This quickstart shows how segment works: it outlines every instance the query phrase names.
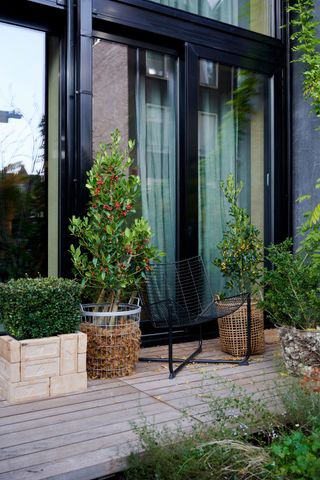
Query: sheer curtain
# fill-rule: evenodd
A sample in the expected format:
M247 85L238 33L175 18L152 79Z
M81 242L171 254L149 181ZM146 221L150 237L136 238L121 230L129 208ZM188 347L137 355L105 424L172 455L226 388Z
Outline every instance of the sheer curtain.
M219 292L224 290L224 279L217 269L211 265L212 259L220 255L216 245L221 241L228 216L228 207L220 188L221 180L225 181L229 173L232 173L237 181L243 180L244 186L240 199L241 205L246 208L251 215L253 222L263 231L263 214L264 210L263 187L264 141L263 132L264 128L263 115L263 92L261 88L263 81L262 77L251 72L219 64L216 85L201 84L201 79L210 78L210 72L206 75L200 73L199 100L199 166L198 170L199 180L198 214L199 222L199 252L202 256L207 266L214 291ZM206 64L202 61L200 68L206 67L212 71L212 61Z
M224 197L220 188L220 182L226 178L229 173L235 173L236 165L235 159L237 152L237 135L236 122L232 100L232 85L234 78L234 68L219 66L219 81L215 89L204 86L200 86L199 96L200 100L199 123L199 166L198 170L199 180L198 216L199 226L199 253L203 258L210 276L211 286L215 292L223 290L224 282L222 276L218 274L212 265L212 259L218 255L217 243L221 240L227 217L227 211ZM207 62L208 69L211 62Z
M141 62L137 69L136 94L137 144L137 160L139 172L141 179L142 207L142 215L149 220L154 236L154 244L166 253L166 262L175 261L176 247L176 123L176 60L168 55L157 54L149 55L151 65L145 65ZM159 60L163 63L164 71L157 71L157 64ZM155 68L151 66L153 60Z

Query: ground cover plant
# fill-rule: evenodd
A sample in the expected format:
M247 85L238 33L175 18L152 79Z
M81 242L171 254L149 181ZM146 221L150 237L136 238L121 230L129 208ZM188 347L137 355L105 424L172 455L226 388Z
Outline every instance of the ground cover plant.
M144 423L142 427L135 427L140 440L139 449L129 457L129 468L126 473L126 480L205 480L209 479L230 480L243 480L247 479L266 480L306 479L313 480L320 479L320 413L320 394L314 391L311 385L289 377L285 377L285 383L275 384L278 402L278 413L271 412L262 401L246 393L241 387L231 387L231 394L224 398L218 397L206 392L200 396L207 399L208 411L202 425L195 424L187 432L181 424L175 431L169 428L158 431L151 424Z

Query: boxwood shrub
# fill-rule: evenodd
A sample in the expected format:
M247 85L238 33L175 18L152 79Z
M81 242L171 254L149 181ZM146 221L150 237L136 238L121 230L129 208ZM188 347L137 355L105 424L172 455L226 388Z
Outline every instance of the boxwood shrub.
M73 280L54 277L49 277L45 278L23 278L15 280L11 280L6 283L0 283L0 323L3 323L5 329L8 334L18 339L26 339L39 338L75 332L79 326L80 320L80 302L81 286Z

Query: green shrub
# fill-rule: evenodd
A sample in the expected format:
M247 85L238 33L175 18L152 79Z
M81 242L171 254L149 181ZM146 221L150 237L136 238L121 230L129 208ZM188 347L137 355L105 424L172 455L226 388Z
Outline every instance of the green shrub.
M139 436L143 454L133 453L129 456L126 476L127 480L243 480L247 479L256 480L267 480L272 478L266 466L270 461L268 450L234 438L221 438L214 429L202 424L200 428L196 428L190 433L183 433L181 429L174 433L168 429L158 433L152 426L145 425L135 429Z
M80 300L81 286L74 281L55 277L49 277L47 278L23 278L0 284L0 304L1 320L7 333L19 339L48 337L53 335L70 333L74 332L78 328L80 321Z
M320 430L318 429L307 435L300 431L295 431L287 435L281 437L271 445L271 453L274 461L269 466L274 478L281 480L292 480L296 479L317 480L320 478Z
M292 377L286 381L285 388L281 388L279 384L276 385L277 396L281 402L283 412L282 419L282 423L292 428L301 428L305 433L309 433L316 429L320 430L320 392L313 391L311 381L310 385L302 383L300 378Z

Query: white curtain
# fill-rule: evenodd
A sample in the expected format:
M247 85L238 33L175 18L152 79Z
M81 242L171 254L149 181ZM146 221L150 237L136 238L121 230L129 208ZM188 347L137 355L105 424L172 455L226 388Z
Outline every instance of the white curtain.
M227 210L225 200L220 188L220 182L226 178L229 173L235 173L236 164L237 136L236 122L232 100L232 89L223 88L215 90L201 86L199 120L199 166L198 170L199 180L198 216L199 226L199 253L203 258L209 273L211 285L214 292L223 291L224 282L222 277L212 265L212 259L219 255L217 244L222 238L223 231L227 220ZM228 75L229 85L233 85L234 69L228 67L224 74L224 78ZM212 100L211 96L215 96L215 101Z
M154 234L153 243L166 253L165 262L175 261L176 247L176 120L176 60L166 54L164 62L166 69L166 74L163 79L148 77L142 68L137 67L136 96L137 138L137 157L139 172L141 179L142 203L142 215L149 220Z

